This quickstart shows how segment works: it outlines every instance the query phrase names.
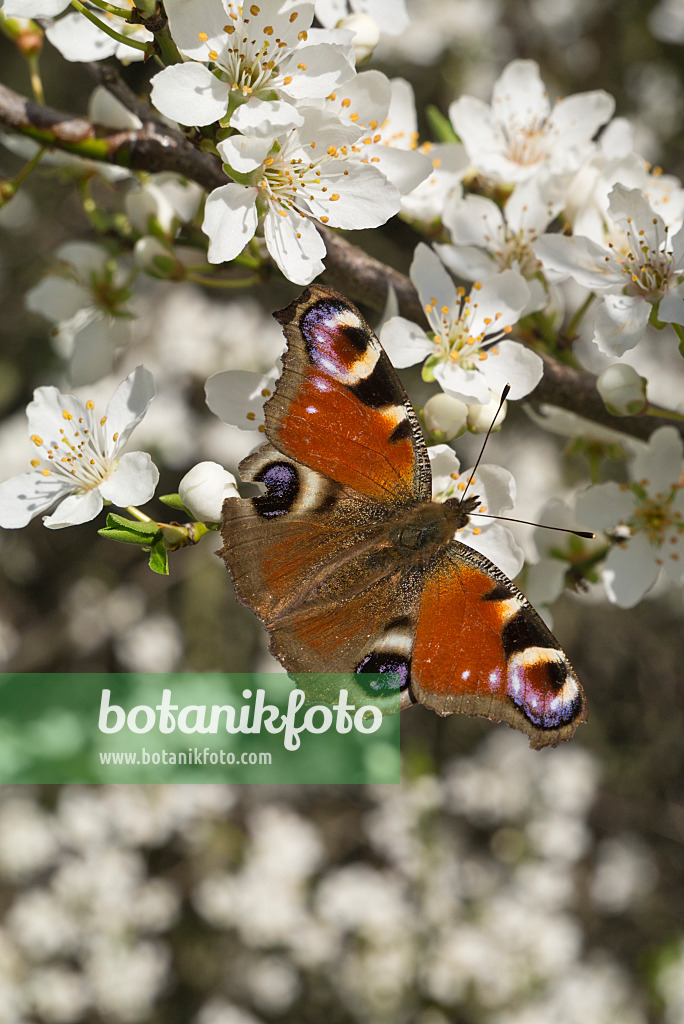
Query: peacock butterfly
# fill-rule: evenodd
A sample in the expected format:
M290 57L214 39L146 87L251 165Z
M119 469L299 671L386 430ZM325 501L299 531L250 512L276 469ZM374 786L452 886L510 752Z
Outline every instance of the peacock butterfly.
M389 673L390 686L400 686L402 708L418 701L442 715L458 712L504 722L526 733L534 749L569 739L587 715L583 690L563 650L526 598L493 562L453 537L479 505L478 497L432 502L428 452L414 410L383 348L356 308L340 294L315 285L275 316L288 338L283 372L264 410L267 443L240 463L241 479L262 484L265 492L251 498L227 498L223 506L222 555L230 571L240 600L254 610L270 632L270 649L289 672Z

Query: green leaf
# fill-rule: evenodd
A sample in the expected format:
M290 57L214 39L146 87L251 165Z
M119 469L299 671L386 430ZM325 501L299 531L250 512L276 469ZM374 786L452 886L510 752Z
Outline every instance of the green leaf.
M448 118L444 116L436 106L429 104L426 108L426 115L432 133L436 141L442 143L448 143L459 142L460 140Z
M188 515L191 520L194 517L184 505L178 493L173 493L157 497L160 501L174 509L182 512Z
M160 530L160 537L153 543L150 555L149 562L149 566L152 571L158 574L169 575L168 558L168 553L166 548Z
M99 535L112 540L144 546L149 545L157 536L161 536L161 531L158 524L154 522L142 522L128 519L110 512L107 517L106 526L98 531Z

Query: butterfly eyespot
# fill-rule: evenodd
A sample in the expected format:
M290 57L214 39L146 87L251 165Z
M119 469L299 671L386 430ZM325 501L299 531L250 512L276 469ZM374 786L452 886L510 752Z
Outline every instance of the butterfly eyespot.
M264 518L274 518L288 513L296 500L300 489L299 477L296 469L291 463L283 462L275 462L267 465L256 474L255 481L264 483L267 489L266 494L257 496L252 499L253 505L258 514Z
M404 690L408 687L410 679L410 660L400 653L384 652L374 652L365 656L356 668L356 673L361 674L367 673L380 676L380 678L369 681L369 688L374 694L391 693Z

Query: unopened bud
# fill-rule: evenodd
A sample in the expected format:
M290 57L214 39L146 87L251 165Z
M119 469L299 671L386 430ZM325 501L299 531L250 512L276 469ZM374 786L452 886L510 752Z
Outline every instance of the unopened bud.
M137 241L134 247L134 256L137 266L150 276L166 280L182 280L185 276L186 271L183 265L176 257L174 253L156 238L151 236L145 236Z
M217 463L206 461L196 465L184 476L179 485L179 495L184 505L198 521L213 523L221 521L223 500L228 497L239 497L234 476Z
M430 439L438 443L447 442L457 437L465 431L468 412L468 408L461 400L441 392L430 397L423 408L422 415L423 423Z
M337 22L337 28L350 30L354 34L351 42L354 48L356 65L359 65L366 61L372 54L380 39L380 30L378 24L373 17L368 14L360 12L349 15Z
M493 396L487 404L477 404L468 406L467 426L470 431L477 434L486 433L491 427L494 432L501 427L507 411L507 405L505 401L497 415L497 409L500 399Z
M597 389L608 411L614 416L636 416L645 412L649 405L646 393L647 380L640 376L634 368L627 364L617 363L610 366L601 373L597 381Z

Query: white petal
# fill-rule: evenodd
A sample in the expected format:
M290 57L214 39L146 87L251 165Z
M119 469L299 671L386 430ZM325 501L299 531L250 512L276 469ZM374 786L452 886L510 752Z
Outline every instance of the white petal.
M417 150L401 149L381 143L364 146L363 152L364 161L370 161L398 190L401 195L411 192L430 174L432 168L431 161L424 155Z
M116 467L105 481L100 485L99 490L103 498L122 508L132 505L136 506L143 504L152 498L159 478L159 472L147 452L130 452L119 457Z
M482 249L474 246L459 246L435 243L434 247L440 259L455 276L471 281L477 280L481 281L499 272L499 266L492 256Z
M447 202L443 216L443 222L450 232L454 243L460 246L472 245L485 248L489 251L500 251L503 243L504 219L501 210L492 200L476 195L469 195L465 198L455 197Z
M525 590L525 595L533 606L553 602L558 598L565 588L565 578L568 564L559 558L547 557L542 559L537 563L526 567Z
M60 13L69 6L71 0L5 0L2 13L8 18L45 18L52 17Z
M639 343L648 324L651 306L644 298L609 294L604 296L596 314L593 341L604 355L613 356L620 356Z
M67 321L81 309L86 307L92 303L92 295L89 289L77 283L66 278L55 276L47 276L27 292L25 298L25 303L28 309L54 322Z
M243 429L257 430L264 421L263 407L266 400L273 393L279 370L275 369L263 375L250 371L222 371L211 376L207 381L205 387L206 402L210 410L223 421Z
M297 284L306 285L325 269L322 260L326 253L325 243L312 222L294 211L289 211L285 217L270 206L264 218L264 236L269 253L287 278Z
M254 235L258 221L256 206L258 191L255 187L245 187L236 183L231 183L213 190L207 198L202 229L209 238L208 260L212 263L228 262L238 256Z
M164 69L152 78L151 102L164 115L184 125L208 125L224 116L228 107L229 89L227 83L220 81L203 65L194 61L172 65Z
M622 545L616 545L609 552L602 571L602 576L609 599L621 607L630 608L637 604L653 585L659 575L659 568L655 560L658 551L650 545L645 534L639 533Z
M289 129L301 126L305 120L298 111L295 105L285 100L271 100L267 101L256 97L252 97L245 103L240 105L231 117L230 125L245 136L250 136L271 141ZM238 166L228 161L238 171Z
M612 217L627 230L631 220L633 232L638 226L640 243L658 251L665 236L665 226L661 217L656 214L640 188L629 189L618 183L613 188L610 194L609 211Z
M520 343L503 340L487 353L487 359L482 361L480 370L493 394L499 395L506 384L510 384L509 399L519 400L533 391L543 376L543 362L537 354Z
M445 392L456 397L469 404L473 403L486 404L490 401L491 395L490 389L484 376L478 369L468 370L451 361L439 362L433 369L434 377Z
M355 71L350 62L350 57L353 52L349 47L326 44L315 44L306 46L298 46L293 52L292 56L281 64L280 69L283 76L291 77L292 81L282 90L295 99L325 97L351 78Z
M457 533L457 539L462 539L464 543L485 555L510 578L514 578L520 571L524 563L524 552L508 529L498 523L493 523L476 536L470 529L465 537Z
M537 63L531 60L516 59L508 64L493 87L492 98L492 108L496 117L502 122L516 126L521 123L542 122L549 116L550 106L546 89L542 81Z
M143 127L143 122L117 99L103 86L97 86L92 92L88 102L88 112L90 120L98 124L123 130L131 129L135 130Z
M207 61L211 50L219 51L225 43L226 35L223 29L227 19L223 4L218 0L165 0L164 8L168 18L171 36L182 53L199 61ZM198 38L200 33L208 35L206 40Z
M370 165L349 161L335 160L323 165L320 176L321 184L328 191L316 190L313 200L307 198L308 205L315 216L331 226L350 230L377 227L389 220L400 209L400 196L396 187L384 177L382 173Z
M455 285L438 257L429 246L422 242L416 247L410 269L410 277L417 290L423 306L432 306L432 312L427 312L428 320L433 330L439 332L442 327L442 309L446 308L450 311L447 315L451 321L455 317L457 301Z
M57 249L55 254L60 259L68 263L75 271L77 276L84 282L89 283L93 274L100 276L104 273L107 264L111 257L103 246L88 242L75 241L62 244Z
M614 482L609 482L590 487L578 496L576 502L576 514L578 523L591 530L610 530L630 519L634 512L634 497L629 490L624 489L618 484Z
M602 291L607 288L622 287L624 280L624 276L607 249L587 238L579 235L571 237L555 234L546 234L533 245L533 252L541 262L550 280L562 280L572 277L581 285L589 289Z
M46 510L71 489L69 482L54 476L43 476L40 471L34 470L13 477L0 484L0 527L7 529L23 528L36 515Z
M240 174L249 174L262 164L269 152L273 144L272 137L255 137L236 134L219 143L217 148L224 162L234 171Z
M111 369L116 349L126 344L130 336L130 326L129 321L98 314L89 320L83 327L74 334L69 366L69 380L74 387L96 382L109 373Z
M500 128L496 123L489 106L481 100L470 96L462 96L451 104L448 111L449 119L466 150L469 158L474 165L486 171L493 158L495 162L500 162L505 143L505 138Z
M529 299L529 291L525 279L516 271L508 269L498 274L490 276L484 281L479 289L473 288L470 294L470 306L471 312L469 330L474 335L487 334L492 330L499 330L514 325L518 320Z
M395 367L402 368L421 362L429 355L435 351L435 345L427 336L424 330L414 323L402 317L391 317L382 327L380 334L380 340L390 360Z
M457 478L460 473L460 462L453 449L447 444L438 444L428 447L428 453L432 475L432 492L435 497L439 495L442 499L461 495L462 491L457 488Z
M657 311L657 315L659 320L666 323L673 323L684 325L684 284L680 284L661 299Z
M46 37L68 62L77 62L99 60L115 54L118 46L117 42L80 14L76 13L66 15L46 28Z
M516 485L515 480L511 473L503 467L492 464L484 464L479 467L472 485L472 492L480 497L482 506L477 512L488 512L495 516L514 507L516 496ZM463 476L469 476L467 470ZM478 524L482 523L478 516Z
M42 443L38 445L40 454L59 444L61 435L60 428L65 431L67 423L78 422L81 418L86 419L88 414L84 404L80 399L72 395L60 393L55 386L45 386L35 389L33 399L26 408L30 436L39 438Z
M156 393L156 387L153 376L143 365L137 367L117 388L107 406L104 430L110 454L121 449L136 426L140 423Z
M630 468L630 474L633 480L643 485L651 497L670 490L679 480L682 474L683 443L679 432L672 426L663 426L654 431L645 450L636 455Z
M59 529L74 525L78 525L91 520L97 516L103 507L103 500L97 487L84 493L70 495L61 502L51 516L44 518L43 522L46 527L52 529Z
M563 143L563 148L568 149L590 141L598 129L610 119L615 107L615 99L602 89L575 95L558 100L551 115L550 121L557 131Z

